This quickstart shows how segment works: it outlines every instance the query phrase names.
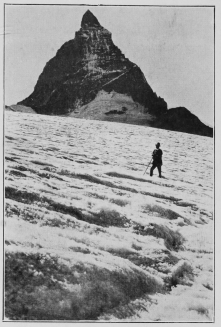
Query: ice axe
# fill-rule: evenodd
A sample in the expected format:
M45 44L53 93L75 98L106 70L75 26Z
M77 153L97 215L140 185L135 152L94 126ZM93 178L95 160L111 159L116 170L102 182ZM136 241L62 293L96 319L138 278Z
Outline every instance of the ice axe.
M152 161L152 157L151 159L143 175L145 174L148 168Z

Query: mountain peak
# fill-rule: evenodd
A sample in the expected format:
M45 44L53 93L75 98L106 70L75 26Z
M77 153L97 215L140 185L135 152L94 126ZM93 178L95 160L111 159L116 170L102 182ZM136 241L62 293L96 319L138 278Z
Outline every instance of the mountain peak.
M82 19L81 26L82 28L93 27L99 27L101 26L98 20L97 19L90 10L87 10L83 16Z
M90 117L114 121L125 120L134 122L133 113L138 119L140 124L146 124L147 119L145 114L162 115L167 109L167 105L165 101L156 95L146 80L140 68L129 60L113 42L111 34L107 29L101 26L97 19L91 11L87 10L83 15L80 30L75 32L75 39L68 41L62 45L54 57L46 65L38 80L33 93L27 98L20 102L23 106L30 107L36 110L36 112L46 114L72 114L73 117L83 115L80 108L94 101L84 117ZM113 110L108 110L109 106L98 105L100 109L92 109L103 101L110 102ZM116 100L114 103L110 97L111 92L117 93ZM128 101L133 101L135 105L127 106ZM144 120L140 119L140 112L144 114ZM135 102L139 103L138 108ZM124 101L127 103L124 107ZM142 111L139 106L143 107ZM130 97L125 99L125 96ZM128 115L127 111L131 113Z

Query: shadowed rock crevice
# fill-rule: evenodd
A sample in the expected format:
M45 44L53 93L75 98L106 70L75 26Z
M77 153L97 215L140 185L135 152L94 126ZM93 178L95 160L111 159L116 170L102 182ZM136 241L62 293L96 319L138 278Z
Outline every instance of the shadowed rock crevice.
M115 110L111 110L105 113L105 115L111 115L115 114L120 115L125 114L128 109L124 107L123 107L121 111Z

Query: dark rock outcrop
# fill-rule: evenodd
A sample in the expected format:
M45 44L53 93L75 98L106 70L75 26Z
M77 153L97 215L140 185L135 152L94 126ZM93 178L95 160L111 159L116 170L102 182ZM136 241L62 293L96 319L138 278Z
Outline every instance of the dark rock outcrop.
M114 44L111 37L111 33L100 25L96 17L88 10L83 16L80 30L75 33L75 39L66 42L57 52L56 56L48 62L39 78L32 94L28 98L18 103L31 107L39 113L48 114L65 114L70 113L84 105L92 101L101 90L108 92L114 91L121 94L125 94L132 97L134 101L139 103L145 107L145 111L151 113L158 115L163 113L167 110L167 106L166 102L155 94L138 66L128 60Z
M201 135L212 137L213 137L213 128L207 126L200 121L198 117L193 114L187 109L184 107L176 107L178 108L173 108L169 110L160 117L160 119L155 121L152 126L154 127L166 129L176 131L184 132L192 134Z

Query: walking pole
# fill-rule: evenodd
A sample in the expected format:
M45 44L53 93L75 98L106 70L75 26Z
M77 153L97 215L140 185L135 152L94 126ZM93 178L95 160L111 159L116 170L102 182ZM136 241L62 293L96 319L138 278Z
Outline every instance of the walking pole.
M152 157L151 159L143 175L145 174L152 160Z

